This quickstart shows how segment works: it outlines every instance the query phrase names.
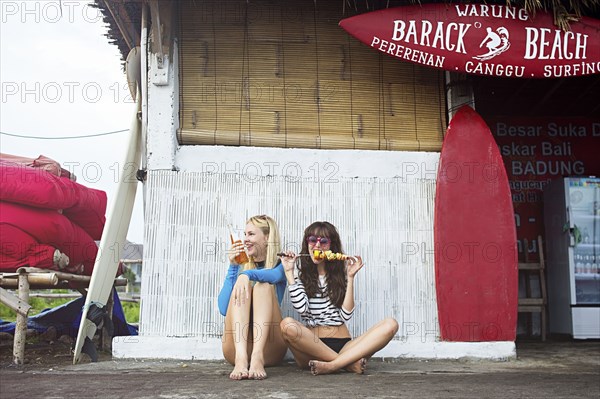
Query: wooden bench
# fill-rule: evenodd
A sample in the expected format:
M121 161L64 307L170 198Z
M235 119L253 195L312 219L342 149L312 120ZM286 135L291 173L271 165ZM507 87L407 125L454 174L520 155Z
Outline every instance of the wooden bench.
M89 285L91 277L51 270L26 267L18 268L17 273L0 273L0 301L17 313L13 347L13 360L15 364L23 364L27 329L28 312L32 308L29 304L30 290L35 289L75 289L83 295L87 293L86 289ZM116 278L114 286L127 286L127 280L123 278ZM107 334L103 334L103 347L110 347L111 338ZM112 294L106 304L112 318ZM6 289L17 289L17 297Z

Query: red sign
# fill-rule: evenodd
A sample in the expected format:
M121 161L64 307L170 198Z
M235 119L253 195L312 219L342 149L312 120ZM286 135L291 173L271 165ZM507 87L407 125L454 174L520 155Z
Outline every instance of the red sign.
M520 253L526 249L521 246L526 238L528 242L532 261L537 257L535 244L537 235L544 235L543 212L543 190L550 181L564 177L600 176L600 159L597 152L600 145L600 121L580 118L495 118L486 120L494 135L504 161L511 189Z
M363 14L342 20L340 26L360 41L382 52L402 60L451 71L492 76L527 78L545 78L579 76L600 73L600 20L582 17L580 22L572 23L570 31L563 31L554 26L552 15L546 12L539 12L532 16L524 9L500 5L478 4L427 4L392 8Z

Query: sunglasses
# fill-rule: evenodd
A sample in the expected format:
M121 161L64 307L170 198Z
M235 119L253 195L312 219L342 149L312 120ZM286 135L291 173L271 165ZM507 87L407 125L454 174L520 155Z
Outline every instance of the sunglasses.
M307 238L307 242L312 245L317 245L315 244L319 243L324 246L331 244L331 240L329 238L325 237L319 237L312 235Z

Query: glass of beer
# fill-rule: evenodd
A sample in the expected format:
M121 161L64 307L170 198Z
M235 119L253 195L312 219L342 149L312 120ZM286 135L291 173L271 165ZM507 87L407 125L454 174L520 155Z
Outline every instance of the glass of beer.
M234 260L237 264L242 265L249 262L249 259L244 249L243 251L234 258ZM228 225L230 235L231 244L242 243L242 240L238 238L235 234L231 225Z

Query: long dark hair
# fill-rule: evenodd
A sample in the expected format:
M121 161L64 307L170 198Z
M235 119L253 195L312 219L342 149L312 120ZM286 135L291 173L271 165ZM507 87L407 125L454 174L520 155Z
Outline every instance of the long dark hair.
M347 284L344 261L325 261L325 267L327 282L327 288L326 293L329 297L331 302L340 309L344 300ZM336 228L330 222L314 222L305 229L302 244L301 254L309 254L307 238L312 235L326 237L331 240L330 250L333 252L343 253L340 237ZM321 292L319 285L319 278L317 268L310 257L301 257L299 277L309 298L314 297Z

